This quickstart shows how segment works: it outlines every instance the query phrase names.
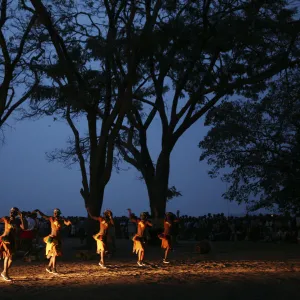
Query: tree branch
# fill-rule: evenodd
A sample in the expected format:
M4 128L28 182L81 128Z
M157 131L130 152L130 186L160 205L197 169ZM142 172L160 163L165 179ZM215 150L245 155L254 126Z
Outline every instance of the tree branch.
M80 138L79 133L74 124L71 118L70 113L70 105L68 105L66 114L66 118L69 125L72 130L75 140L75 147L77 156L79 160L80 167L82 178L83 191L81 191L81 193L84 197L83 197L86 202L87 198L86 200L86 195L88 193L89 189L89 187L87 175L86 171L85 162L81 149L80 144Z
M221 95L217 95L211 99L208 103L192 116L190 118L186 118L176 131L174 132L173 137L173 143L177 143L176 142L183 133L191 126L210 109L223 97L222 93Z
M134 94L133 93L133 97L134 99L147 104L151 106L156 108L157 110L158 108L157 106L156 103L154 103L146 99L141 96Z
M129 156L125 149L129 149L130 147L131 146L123 141L119 141L116 143L120 146L118 148L121 154L125 161L132 165L133 165L138 171L140 167L136 159L133 158Z
M37 15L35 13L31 18L29 24L28 24L26 29L24 33L20 42L19 48L16 56L12 63L12 68L14 69L18 63L20 59L23 52L24 46L30 32L37 19Z
M17 108L23 103L30 97L37 87L39 83L39 81L36 81L32 87L16 102L10 107L9 107L7 111L4 115L4 117L0 118L0 127L5 123L8 118L15 110Z

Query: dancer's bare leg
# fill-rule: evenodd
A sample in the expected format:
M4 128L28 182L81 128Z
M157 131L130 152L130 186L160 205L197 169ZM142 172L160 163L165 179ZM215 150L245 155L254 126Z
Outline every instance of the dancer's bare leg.
M53 270L52 268L53 272L53 273L57 273L56 266L56 256L52 256L52 264Z
M167 259L170 249L169 245L165 250L165 255L164 256L163 263L168 264L169 262Z
M100 260L99 264L102 268L106 268L104 262L104 256L105 252L103 249L100 253Z
M11 257L6 256L4 259L3 272L2 271L1 276L4 280L9 281L11 281L11 278L9 276L9 268L12 262L12 257L10 256Z
M50 257L49 263L48 266L51 270L53 266L52 261L53 257Z
M138 253L138 264L139 266L143 266L146 264L143 263L144 257L144 250L139 250Z
M5 257L4 259L4 263L3 272L2 273L6 276L8 277L8 257Z
M167 261L168 254L170 249L168 246L165 250L164 260Z
M49 261L48 268L47 266L46 271L50 273L57 274L56 267L56 256L51 256L50 260Z
M51 256L49 260L49 263L47 268L46 269L47 272L52 273L53 269L53 256Z
M11 257L8 257L7 267L9 270L12 264L12 256L10 256Z

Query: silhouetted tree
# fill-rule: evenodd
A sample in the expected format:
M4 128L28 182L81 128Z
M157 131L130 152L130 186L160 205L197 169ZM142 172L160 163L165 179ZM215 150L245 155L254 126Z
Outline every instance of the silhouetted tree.
M57 53L59 69L48 69L47 73L56 89L51 88L45 99L61 97L63 113L74 133L75 147L69 148L67 155L75 152L81 167L83 182L82 194L88 206L95 205L95 213L101 208L104 189L110 177L116 144L124 159L140 170L147 186L152 216L163 218L170 191L169 185L170 155L176 143L183 133L217 103L235 94L253 97L265 90L272 78L281 71L298 63L299 23L295 16L296 11L289 9L286 1L212 1L205 0L199 1L107 1L78 2L76 6L66 5L65 1L51 1L51 7L45 8L41 1L30 1L38 14L39 20L47 29ZM157 114L161 122L161 151L155 163L149 152L147 141L148 129ZM87 137L81 138L71 119L81 113L87 116L89 132ZM88 161L90 169L88 176L85 168ZM57 77L57 71L64 75ZM66 153L60 152L62 159ZM50 14L53 10L54 21Z
M220 101L229 99L232 95L242 95L248 97L254 97L264 91L274 76L287 67L295 66L299 61L299 21L296 17L296 11L287 7L288 1L214 1L203 0L199 1L168 1L168 16L165 20L162 15L160 27L152 41L159 42L159 47L155 47L149 41L149 48L154 50L147 55L147 75L155 90L150 96L139 94L135 95L143 103L143 109L137 109L134 105L128 114L129 124L117 142L120 151L126 161L134 166L141 172L146 184L150 201L151 211L158 219L164 216L169 188L170 156L179 138L215 105ZM157 115L161 123L161 150L156 161L150 154L147 138L150 126Z
M56 52L56 56L52 57L44 66L39 66L39 70L45 75L46 79L33 96L32 109L28 116L48 114L55 114L66 119L73 133L74 137L70 141L70 147L49 154L50 159L57 159L67 162L79 162L82 178L82 185L81 194L92 214L98 215L101 209L105 187L110 178L114 159L115 140L124 124L125 117L131 106L139 107L140 100L136 99L133 95L151 88L146 87L148 79L144 74L145 54L153 51L148 46L153 30L157 26L157 22L162 6L162 1L127 1L79 1L75 2L55 1L22 1L23 8L36 13L41 27L43 36L47 34ZM88 134L82 136L74 120L79 117L86 116L87 122Z
M300 209L300 89L299 85L300 79L299 67L296 71L281 75L275 82L271 84L266 95L260 101L254 100L239 100L228 103L224 102L219 106L211 110L207 116L206 125L212 126L204 140L199 143L202 150L201 160L207 159L208 163L213 166L210 172L211 177L219 176L219 171L227 167L222 179L229 183L230 187L224 195L229 200L248 203L251 209L255 210L262 207L267 208L277 207L281 210L292 210L296 211Z
M37 18L36 14L29 12L25 12L18 7L18 3L11 1L2 0L0 4L0 129L3 129L3 126L14 111L17 109L28 99L35 89L39 81L39 75L32 69L32 65L37 63L43 53L38 47L34 46L33 41L29 38L35 25Z

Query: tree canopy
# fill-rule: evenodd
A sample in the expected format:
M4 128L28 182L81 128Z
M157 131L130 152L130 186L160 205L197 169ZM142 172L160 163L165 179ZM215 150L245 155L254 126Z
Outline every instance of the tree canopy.
M267 93L260 100L246 99L229 102L225 102L210 111L206 119L206 125L211 127L207 135L199 145L202 151L200 160L206 160L212 167L209 174L213 177L219 176L222 169L226 168L221 178L231 185L225 194L225 198L239 202L247 202L252 210L275 207L284 210L299 211L300 207L300 84L300 72L298 67L297 70L283 73L271 84Z
M87 204L95 214L100 213L105 187L110 178L114 159L115 140L125 121L125 117L128 111L132 106L139 107L140 100L135 98L134 95L147 90L147 78L144 74L146 52L153 51L148 47L149 41L158 22L158 11L165 11L161 1L152 2L148 1L141 2L131 1L80 1L67 3L63 1L22 1L25 9L36 12L39 17L40 29L39 35L46 38L52 45L44 50L49 53L50 59L43 65L36 66L43 75L44 81L39 85L37 90L32 96L31 110L27 116L37 116L47 114L55 114L65 118L73 133L69 149L58 150L50 154L50 158L57 158L66 162L79 162L82 176L82 183L81 194ZM73 120L79 116L85 116L87 121L88 135L81 136ZM52 54L54 49L56 55Z
M156 32L156 36L160 41L159 47L155 48L153 54L149 53L147 57L147 73L150 81L153 86L153 95L144 95L142 103L143 107L139 110L133 107L128 114L129 125L122 133L122 137L116 142L125 160L137 168L141 172L147 186L152 214L156 211L161 218L164 213L169 190L170 155L180 137L215 105L220 101L227 101L234 95L241 95L247 97L256 97L267 89L268 85L279 72L299 63L299 21L296 16L296 11L289 8L286 1L177 1L170 10L168 17L160 23L160 30ZM158 134L161 141L161 149L158 158L151 157L147 140L148 136L148 129L157 115L162 129Z
M81 191L86 204L99 202L96 206L96 211L101 208L105 186L110 178L117 147L123 158L141 172L147 186L152 214L160 218L164 216L167 201L171 195L179 195L175 187L169 188L170 156L179 138L217 103L236 94L254 98L266 89L276 74L299 63L299 41L300 23L295 9L289 8L288 1L277 0L271 1L226 0L176 1L145 0L141 1L115 1L111 0L95 1L23 1L23 8L37 15L40 26L37 37L47 40L48 60L37 68L45 78L32 98L34 114L56 113L66 119L74 135L69 149L56 152L53 158L70 159L75 156L80 165L83 185ZM158 158L151 157L147 140L149 128L156 115L160 118L161 130L158 135L162 145ZM75 125L74 120L79 114L87 119L88 135L82 137Z

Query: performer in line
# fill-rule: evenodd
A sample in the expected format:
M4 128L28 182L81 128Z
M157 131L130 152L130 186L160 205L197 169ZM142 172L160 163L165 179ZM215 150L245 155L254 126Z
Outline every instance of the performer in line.
M98 216L93 216L90 212L90 210L87 206L87 210L90 217L94 220L99 222L100 224L100 228L98 233L93 236L93 237L96 241L97 245L97 252L100 256L100 260L99 265L101 268L106 269L106 267L104 261L104 256L107 249L107 238L108 230L109 226L114 226L114 222L112 217L112 213L109 209L104 212L104 217Z
M173 213L169 212L167 212L165 217L164 224L164 232L158 236L162 241L161 247L166 250L165 251L164 256L163 263L168 264L169 262L167 259L169 251L172 249L172 236L175 222L179 222L179 220Z
M48 267L46 269L47 272L50 273L57 275L58 273L56 267L56 257L60 256L62 255L61 242L61 229L63 225L64 225L68 226L72 224L71 221L68 220L62 217L61 218L61 213L60 209L56 208L54 211L53 216L47 216L37 209L34 212L38 213L41 217L50 222L51 226L51 231L50 235L49 235L44 238L44 242L46 243L46 255L47 259L51 259L49 261Z
M149 216L147 212L144 212L140 214L140 218L138 218L132 213L131 209L128 209L130 221L136 223L137 225L137 232L132 239L133 241L133 253L136 253L138 256L138 260L137 262L138 266L145 266L144 261L143 263L144 258L145 246L145 238L144 236L146 227L150 226L151 227L152 227L152 223L148 220L148 216Z
M24 218L21 212L18 208L14 207L10 211L10 216L1 217L0 222L4 223L5 226L3 234L0 237L0 258L4 258L4 268L1 276L4 280L9 281L13 281L9 276L9 270L11 266L15 249L16 233L17 229L20 228L25 231ZM16 218L19 214L20 219Z

